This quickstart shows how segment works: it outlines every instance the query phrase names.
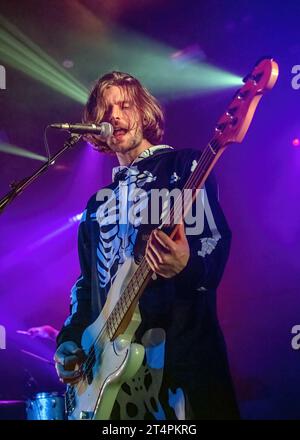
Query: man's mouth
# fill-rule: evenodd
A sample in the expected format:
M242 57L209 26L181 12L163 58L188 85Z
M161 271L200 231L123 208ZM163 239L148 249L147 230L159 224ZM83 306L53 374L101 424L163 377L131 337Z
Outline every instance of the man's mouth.
M120 138L126 134L127 132L127 130L123 128L115 128L114 131L113 136L116 138Z

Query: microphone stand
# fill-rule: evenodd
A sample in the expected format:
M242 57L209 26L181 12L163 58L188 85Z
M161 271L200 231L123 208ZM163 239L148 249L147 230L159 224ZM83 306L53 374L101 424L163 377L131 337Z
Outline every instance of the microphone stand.
M22 181L10 183L10 187L13 189L5 195L0 201L0 215L9 203L17 196L21 194L24 189L28 187L31 183L52 165L55 160L63 154L66 150L71 148L78 142L82 135L78 134L72 134L64 143L64 147L60 150L51 158L35 172L30 176L21 180Z

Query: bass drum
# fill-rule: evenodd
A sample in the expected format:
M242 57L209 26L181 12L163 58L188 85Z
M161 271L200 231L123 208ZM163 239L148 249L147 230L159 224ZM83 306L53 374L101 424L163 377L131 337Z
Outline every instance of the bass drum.
M60 394L56 392L49 393L45 392L35 394L32 399L28 399L26 402L26 408L27 420L62 420L66 419L65 405L65 401L64 397Z

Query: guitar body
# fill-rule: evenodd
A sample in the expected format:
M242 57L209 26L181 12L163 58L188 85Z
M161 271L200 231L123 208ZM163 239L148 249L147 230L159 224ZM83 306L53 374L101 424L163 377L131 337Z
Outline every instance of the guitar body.
M87 327L82 336L82 348L90 360L85 367L83 378L77 385L68 387L66 398L69 420L85 419L104 420L109 419L117 395L122 384L127 380L134 376L142 364L144 356L144 346L132 342L135 332L142 321L137 306L130 323L125 332L112 341L102 330L109 316L124 290L137 266L130 257L124 263L119 270L109 293L104 307L101 313L94 323Z

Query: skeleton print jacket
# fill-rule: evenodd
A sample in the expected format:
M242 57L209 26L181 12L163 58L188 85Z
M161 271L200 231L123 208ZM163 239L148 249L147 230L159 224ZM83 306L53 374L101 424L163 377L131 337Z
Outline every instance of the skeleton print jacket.
M114 418L135 419L236 418L237 412L228 366L223 336L218 323L216 307L216 289L222 276L229 253L231 234L219 204L215 181L209 176L204 189L200 191L194 204L189 223L185 223L186 233L190 248L190 260L181 273L169 279L159 277L148 286L139 301L139 307L142 320L135 336L137 341L145 345L145 360L137 376L123 386L119 394L113 413ZM143 250L150 230L155 228L170 204L170 200L158 208L158 218L153 219L153 189L181 189L196 166L201 153L193 149L177 150L164 144L146 149L129 167L121 166L113 168L113 183L90 198L81 219L78 243L81 274L71 291L71 312L57 338L58 345L70 339L80 345L83 330L96 319L105 303L108 292L116 276L118 269L129 255L138 259ZM139 381L141 387L134 386ZM148 222L144 221L146 215Z

